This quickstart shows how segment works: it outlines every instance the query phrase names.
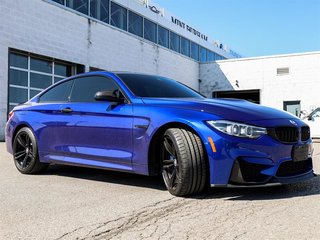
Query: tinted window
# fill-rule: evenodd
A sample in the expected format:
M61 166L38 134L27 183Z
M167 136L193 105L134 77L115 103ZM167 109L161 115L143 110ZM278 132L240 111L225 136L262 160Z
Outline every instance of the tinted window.
M118 75L134 94L139 97L143 97L172 98L202 98L202 96L198 93L184 85L180 83L173 80L162 77L157 76L134 74L118 74Z
M207 49L202 47L200 47L200 62L207 62Z
M70 65L61 64L57 63L55 63L54 66L54 74L56 75L65 76L65 77L73 75L71 73L71 71L72 69Z
M119 5L112 2L111 3L111 25L112 25L119 28L123 30L127 30L127 10Z
M9 108L21 102L24 102L31 98L42 90L48 87L52 84L62 80L62 79L73 74L74 70L76 70L75 73L83 67L82 65L77 65L57 60L52 59L44 56L42 57L27 53L19 53L14 50L10 50L9 61L9 92L8 96L9 100Z
M67 0L67 6L75 10L84 14L88 15L88 0Z
M102 21L106 23L109 23L109 0L90 0L90 16L97 19Z
M30 61L30 69L35 71L47 73L52 73L52 63L53 62L40 59L35 58L31 58Z
M216 54L216 60L221 60L226 59L224 57L218 54Z
M158 26L158 44L160 45L168 48L169 46L169 30L167 30L167 29L160 26Z
M216 60L215 59L215 53L211 51L207 51L207 60L208 62Z
M181 37L181 53L186 56L190 56L190 41L185 38Z
M39 101L42 102L63 102L68 101L68 97L72 86L73 80L69 80L71 81L64 82L52 88L46 92L41 96Z
M30 98L32 98L36 95L42 91L34 90L30 90Z
M157 42L157 25L153 22L146 19L144 19L144 38L155 43Z
M55 77L54 79L54 83L56 83L64 79L65 78Z
M193 42L191 42L191 58L192 58L197 61L199 60L199 45Z
M85 77L77 79L75 81L72 91L70 99L70 101L75 102L93 102L95 101L94 97L97 92L100 91L114 91L118 89L120 89L119 88L112 79L100 76L91 76L89 77Z
M10 66L22 68L26 69L27 67L28 69L28 57L24 55L14 53L10 53Z
M172 32L170 32L170 49L176 51L176 52L180 52L180 36Z
M58 3L64 5L64 0L53 0L53 1Z
M26 89L18 88L14 87L10 87L9 92L10 98L10 102L13 103L22 103L27 101L28 99L28 90Z
M143 36L143 18L140 16L130 11L129 12L129 28L128 30L129 32L141 37Z
M42 89L44 89L52 85L52 76L45 75L36 73L30 73L30 87Z
M26 86L27 88L28 84L28 72L24 71L17 70L13 69L10 69L9 76L9 83L13 85Z

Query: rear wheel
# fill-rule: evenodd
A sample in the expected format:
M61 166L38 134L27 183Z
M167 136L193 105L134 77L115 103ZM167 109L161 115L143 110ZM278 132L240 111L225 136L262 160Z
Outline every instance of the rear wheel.
M176 196L181 196L199 193L204 189L206 183L207 161L204 151L202 142L198 136L189 130L177 128L170 128L164 133L163 142L161 146L162 174L166 187L170 193Z
M37 143L35 137L33 133L30 128L24 127L18 131L14 138L13 145L13 156L15 165L20 172L24 174L32 174L39 173L45 170L48 166L48 164L42 163L39 160Z

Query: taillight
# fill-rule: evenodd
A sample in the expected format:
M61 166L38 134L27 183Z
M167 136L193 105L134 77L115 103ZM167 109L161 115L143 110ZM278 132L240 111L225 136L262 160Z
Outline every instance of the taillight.
M10 111L8 115L8 120L10 120L14 115L14 111Z

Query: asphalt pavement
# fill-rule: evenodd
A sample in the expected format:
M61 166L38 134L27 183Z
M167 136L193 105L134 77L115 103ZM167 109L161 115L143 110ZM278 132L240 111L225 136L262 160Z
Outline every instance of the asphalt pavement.
M180 239L320 239L320 175L310 181L295 185L265 188L237 189L212 189L200 196L185 198L174 197L167 192L161 178L141 176L130 174L66 166L51 166L46 174L38 175L22 175L15 168L12 158L5 150L5 144L0 142L0 239ZM320 174L320 144L315 144L314 160L315 172Z

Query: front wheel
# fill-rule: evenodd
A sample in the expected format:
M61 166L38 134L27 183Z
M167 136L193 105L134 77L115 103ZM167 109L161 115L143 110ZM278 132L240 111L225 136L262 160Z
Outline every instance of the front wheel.
M164 133L163 142L161 146L162 174L166 187L170 193L176 196L181 196L199 193L204 189L207 177L207 160L201 140L198 136L189 130L177 128L170 128Z
M32 174L39 173L45 170L48 166L48 164L42 163L39 160L38 149L36 140L32 130L26 127L22 127L14 137L13 146L13 154L14 162L16 167L21 173L26 174Z

